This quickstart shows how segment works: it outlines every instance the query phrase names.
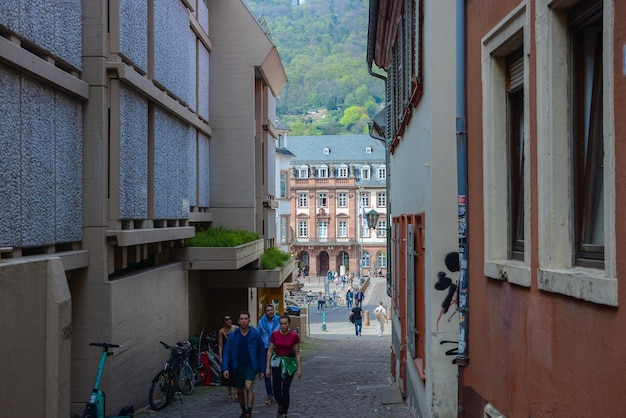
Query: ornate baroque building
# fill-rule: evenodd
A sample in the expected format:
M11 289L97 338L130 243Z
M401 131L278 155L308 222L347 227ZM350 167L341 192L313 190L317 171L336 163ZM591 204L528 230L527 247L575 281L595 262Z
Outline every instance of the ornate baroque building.
M387 203L385 154L384 145L367 135L316 136L289 137L287 147L293 154L289 171L289 195L291 202L291 221L290 225L291 241L300 266L310 276L322 276L331 271L353 275L355 277L381 274L386 274L387 259L386 248L387 225L385 220ZM372 223L368 226L366 221L368 214Z

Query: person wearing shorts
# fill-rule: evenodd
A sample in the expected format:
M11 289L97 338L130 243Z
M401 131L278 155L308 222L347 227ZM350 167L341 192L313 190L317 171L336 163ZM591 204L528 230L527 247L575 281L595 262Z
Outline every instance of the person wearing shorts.
M265 367L266 351L262 340L258 331L250 325L250 312L241 311L238 320L239 328L230 333L223 351L222 371L226 379L231 379L231 383L236 389L242 412L240 417L245 418L251 417L254 400L254 393L253 386L255 378L258 374L260 380L265 377Z

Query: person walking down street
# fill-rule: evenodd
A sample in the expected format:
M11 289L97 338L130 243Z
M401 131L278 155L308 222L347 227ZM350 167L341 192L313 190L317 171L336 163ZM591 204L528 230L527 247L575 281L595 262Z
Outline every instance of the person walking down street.
M364 292L359 289L356 294L355 299L355 306L362 307L362 303L364 298Z
M331 302L334 310L338 309L337 308L337 292L335 291L333 291L333 293L331 297Z
M279 317L275 315L275 307L271 304L267 304L265 307L265 314L260 319L258 323L258 330L263 341L264 347L267 351L270 345L270 338L273 332L279 330ZM266 375L265 382L267 397L265 404L269 405L273 403L273 396L272 383L270 377Z
M280 316L280 329L272 333L266 359L266 377L272 376L275 397L278 404L278 412L279 416L286 417L290 403L290 397L289 390L295 372L299 380L301 377L301 355L299 346L300 340L299 335L290 329L290 316L285 314Z
M352 288L349 288L346 294L346 300L347 308L350 309L351 309L353 304L354 294L352 290Z
M378 338L382 336L384 332L384 326L387 321L386 314L387 316L387 312L383 305L383 303L381 300L378 307L374 309L374 313L376 320L378 334Z
M222 368L225 379L233 379L232 384L236 389L241 409L241 418L247 418L251 417L254 400L254 388L253 388L255 376L258 374L260 380L264 378L264 371L266 352L260 335L256 329L249 325L250 321L250 316L249 312L244 311L240 312L238 321L239 329L234 330L229 336L224 347Z
M223 363L223 353L224 347L229 335L237 326L233 325L232 316L228 313L223 314L223 326L218 332L218 351L220 363ZM227 386L227 393L226 400L232 400L232 384L230 379L223 378L221 384L223 386ZM237 396L236 392L235 394L236 398Z
M355 328L355 336L361 336L362 326L362 310L360 306L355 306L352 310L352 318Z
M325 301L323 293L320 290L317 297L318 307L317 309L318 313L324 310Z

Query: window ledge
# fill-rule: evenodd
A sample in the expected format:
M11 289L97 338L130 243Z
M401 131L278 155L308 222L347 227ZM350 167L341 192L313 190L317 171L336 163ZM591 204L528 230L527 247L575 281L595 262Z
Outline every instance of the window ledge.
M506 259L508 260L486 260L484 263L484 272L485 276L493 279L506 281L512 284L526 287L530 287L530 268L526 263L519 261Z
M578 267L574 268L558 270L554 269L538 269L538 286L540 290L557 293L595 303L605 305L616 307L618 306L617 291L617 278L613 277L605 277L604 272L605 271Z

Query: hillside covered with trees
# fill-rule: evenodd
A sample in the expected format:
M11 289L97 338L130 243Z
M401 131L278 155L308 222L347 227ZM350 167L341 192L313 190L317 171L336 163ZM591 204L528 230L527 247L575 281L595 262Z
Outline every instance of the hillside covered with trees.
M261 24L266 25L269 35L277 47L289 81L277 101L277 114L281 122L291 129L290 135L325 135L347 133L367 133L367 122L382 108L384 100L384 82L368 74L366 58L369 0L245 0Z

